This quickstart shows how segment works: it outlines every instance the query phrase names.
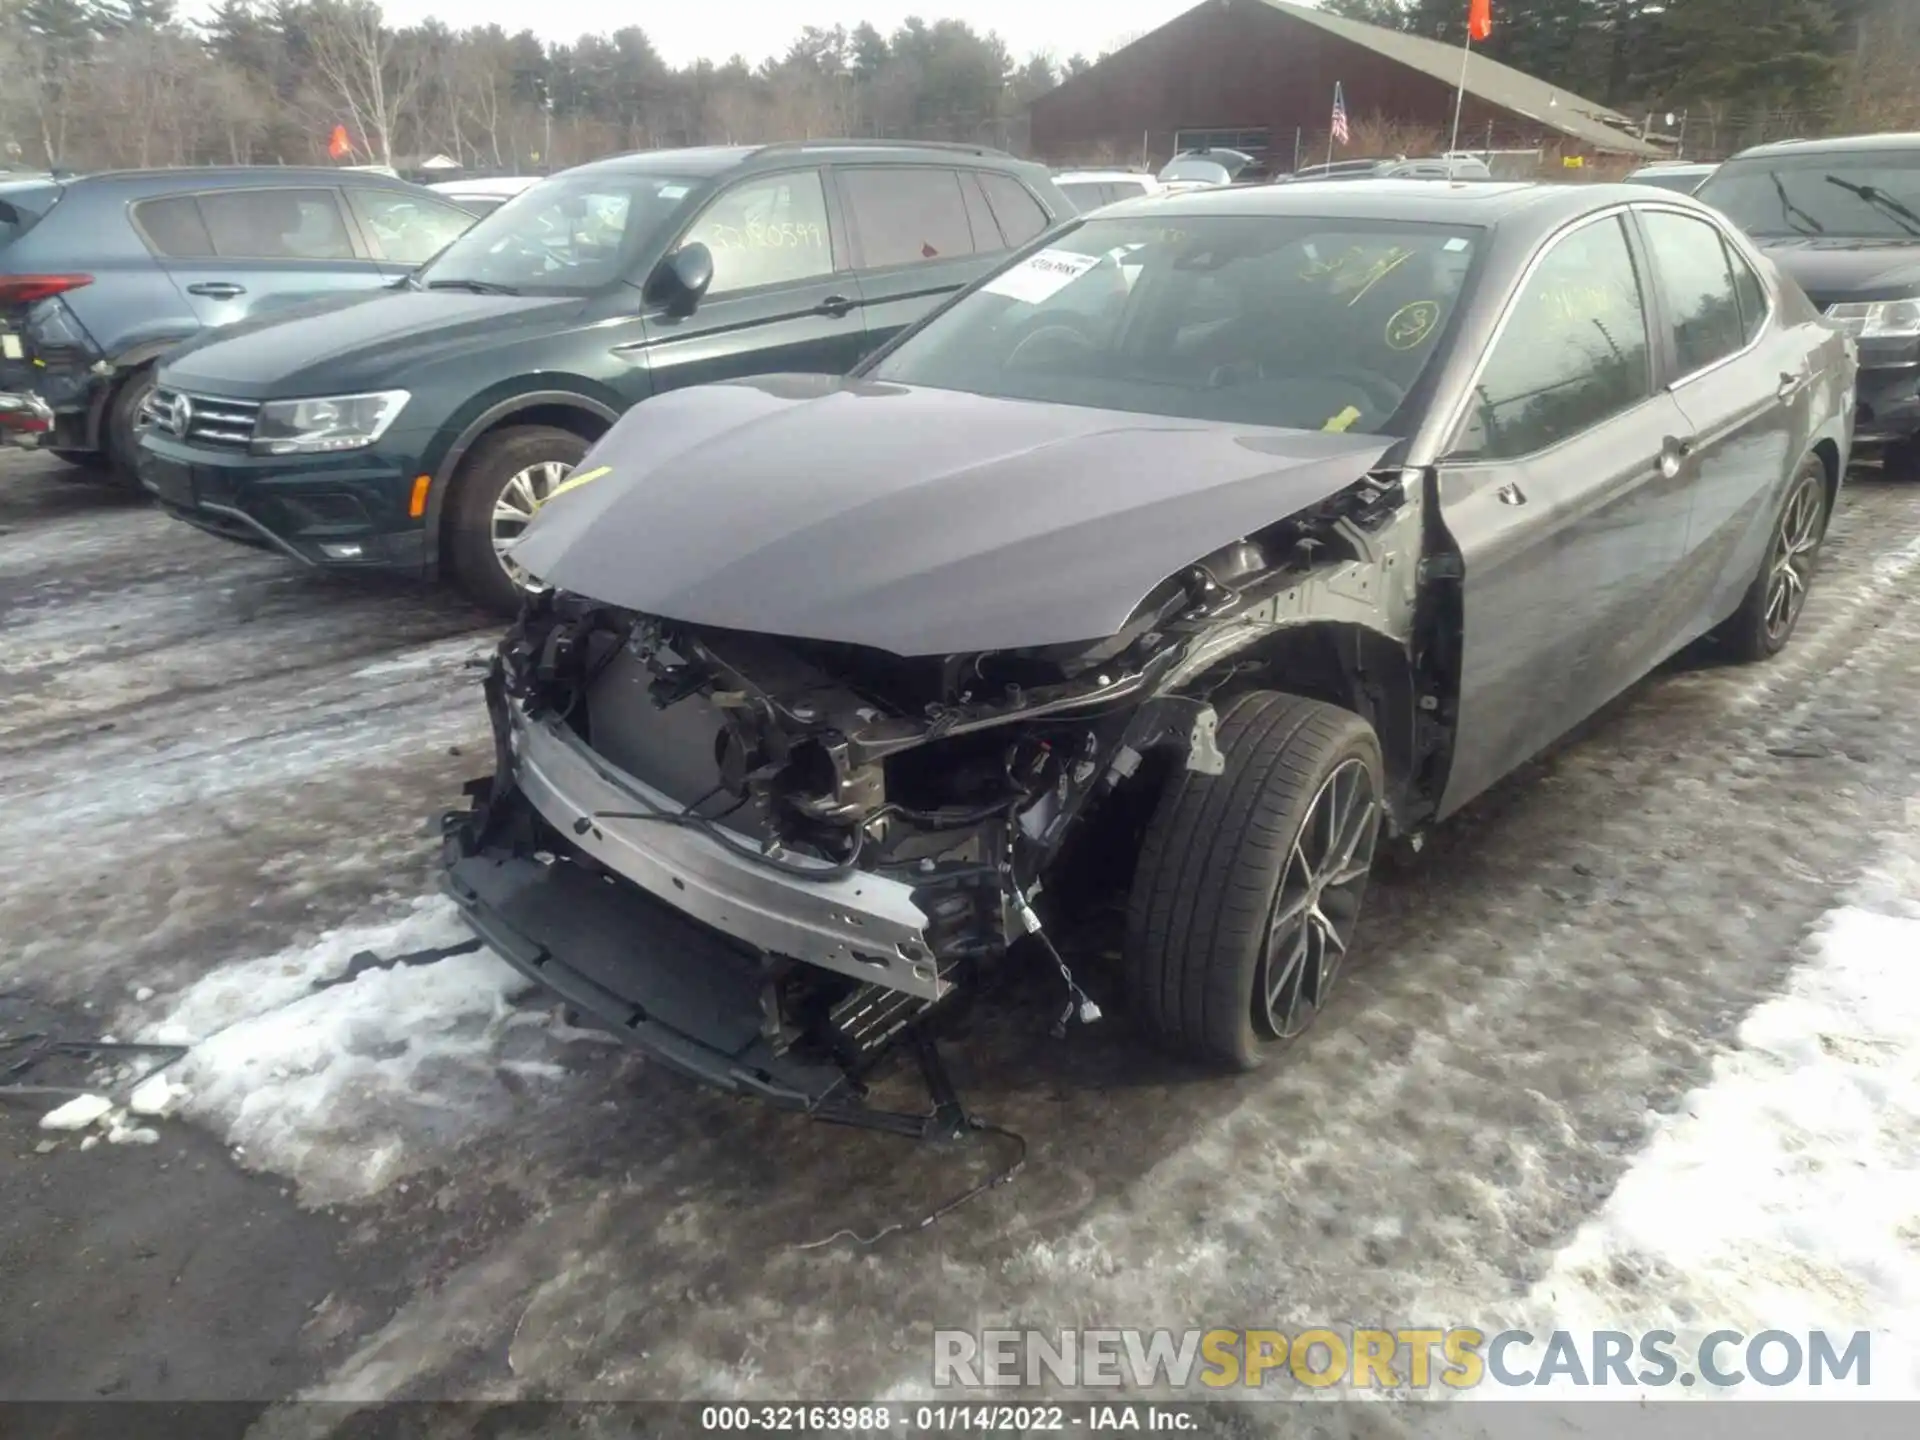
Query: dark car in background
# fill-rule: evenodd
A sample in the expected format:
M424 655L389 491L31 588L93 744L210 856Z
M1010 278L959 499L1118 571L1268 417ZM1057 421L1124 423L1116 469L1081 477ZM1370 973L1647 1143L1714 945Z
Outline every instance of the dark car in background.
M162 367L142 437L141 478L174 514L221 536L275 548L309 565L435 574L446 568L471 597L509 612L518 602L518 578L502 555L590 447L628 407L663 390L776 370L839 374L1073 210L1041 167L980 147L822 141L628 154L573 169L533 186L481 220L397 291L346 300L296 319L258 321L178 352ZM768 486L804 480L817 457L796 452Z
M1775 656L1794 632L1849 453L1854 349L1717 214L1687 199L1635 187L1380 182L1362 185L1246 186L1122 203L1056 233L841 381L793 375L687 389L636 408L587 456L579 484L544 510L514 554L540 581L486 681L498 770L446 824L445 883L471 925L510 964L664 1062L723 1088L839 1120L858 1115L864 1076L887 1049L939 1025L1007 966L1037 965L1052 1014L1096 1018L1053 935L1124 912L1114 985L1148 1033L1173 1049L1238 1069L1261 1063L1323 1011L1355 941L1376 844L1441 821L1703 634L1746 662Z
M75 463L109 466L130 485L134 474L134 428L159 355L201 332L287 309L323 295L390 285L459 235L475 217L418 186L370 173L314 168L238 167L117 172L62 179L0 180L0 434L36 443Z
M1881 446L1887 474L1920 480L1920 133L1778 143L1749 150L1726 162L1695 194L1742 226L1770 258L1802 287L1829 319L1858 340L1861 367L1857 423L1860 443Z

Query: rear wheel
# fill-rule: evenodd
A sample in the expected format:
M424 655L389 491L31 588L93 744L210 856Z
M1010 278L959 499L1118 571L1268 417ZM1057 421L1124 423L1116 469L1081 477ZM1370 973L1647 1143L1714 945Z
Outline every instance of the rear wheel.
M1777 515L1766 558L1735 614L1716 633L1731 657L1746 664L1767 660L1782 651L1797 628L1828 522L1828 492L1825 465L1817 456L1810 456L1801 466Z
M519 426L493 432L479 442L461 465L449 501L447 544L456 584L469 598L504 616L517 613L526 576L503 553L524 531L540 508L587 452L588 441L569 431L547 426Z
M116 484L130 491L138 491L140 486L137 474L138 421L142 406L154 387L154 374L152 365L133 370L119 385L108 404L102 438L105 455L104 469L108 470Z
M1147 1029L1171 1049L1240 1069L1256 1068L1269 1053L1302 1034L1325 1004L1351 949L1384 816L1383 764L1377 739L1366 721L1337 707L1285 694L1256 691L1236 699L1220 720L1217 739L1226 767L1217 777L1182 770L1171 776L1145 838L1130 897L1125 955L1129 1000Z

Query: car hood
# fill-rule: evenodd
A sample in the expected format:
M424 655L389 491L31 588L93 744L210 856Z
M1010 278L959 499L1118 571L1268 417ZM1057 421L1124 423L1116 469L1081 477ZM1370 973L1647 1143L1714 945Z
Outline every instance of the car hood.
M562 322L583 306L580 298L480 295L457 291L383 291L330 299L221 328L168 355L159 378L167 386L238 398L262 399L404 387L408 371L450 354L510 344L516 332Z
M950 391L783 375L670 392L634 408L599 442L573 473L582 482L543 507L512 555L546 584L625 609L701 625L863 645L907 656L1023 648L1104 638L1120 630L1152 589L1180 568L1347 488L1377 465L1393 441L1369 436L1259 428L992 398Z
M1817 237L1767 237L1755 243L1823 309L1836 303L1901 298L1920 293L1920 239L1912 243L1892 240L1857 240Z

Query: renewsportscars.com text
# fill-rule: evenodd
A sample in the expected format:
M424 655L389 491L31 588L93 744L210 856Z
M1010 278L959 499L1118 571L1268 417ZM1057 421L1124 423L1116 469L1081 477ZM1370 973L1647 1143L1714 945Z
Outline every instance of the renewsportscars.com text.
M1317 1327L1288 1333L1277 1330L935 1330L933 1338L933 1385L968 1389L1045 1386L1223 1390L1277 1385L1388 1391L1565 1386L1642 1388L1834 1386L1868 1387L1871 1383L1871 1332L1713 1331L1687 1342L1671 1331L1489 1332L1469 1327L1380 1329Z

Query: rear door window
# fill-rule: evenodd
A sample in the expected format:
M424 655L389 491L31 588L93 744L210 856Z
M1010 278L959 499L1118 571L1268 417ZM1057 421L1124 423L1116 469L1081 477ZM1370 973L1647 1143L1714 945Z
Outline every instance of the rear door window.
M1741 308L1726 248L1718 230L1703 220L1669 211L1649 210L1640 213L1673 339L1679 377L1688 377L1739 351L1745 345Z
M964 258L976 252L957 172L931 167L857 167L842 169L840 180L866 268L879 269Z
M163 257L200 259L211 258L216 254L211 237L193 196L170 196L139 201L132 207L136 226L152 250Z
M407 265L422 265L466 231L477 217L471 212L419 196L364 187L352 187L346 192L364 233L379 258Z
M357 258L335 191L328 189L261 189L202 193L196 200L217 257L233 259L349 261Z
M1040 235L1049 225L1049 218L1033 195L1015 179L1004 174L984 173L978 177L1008 246L1017 248Z

